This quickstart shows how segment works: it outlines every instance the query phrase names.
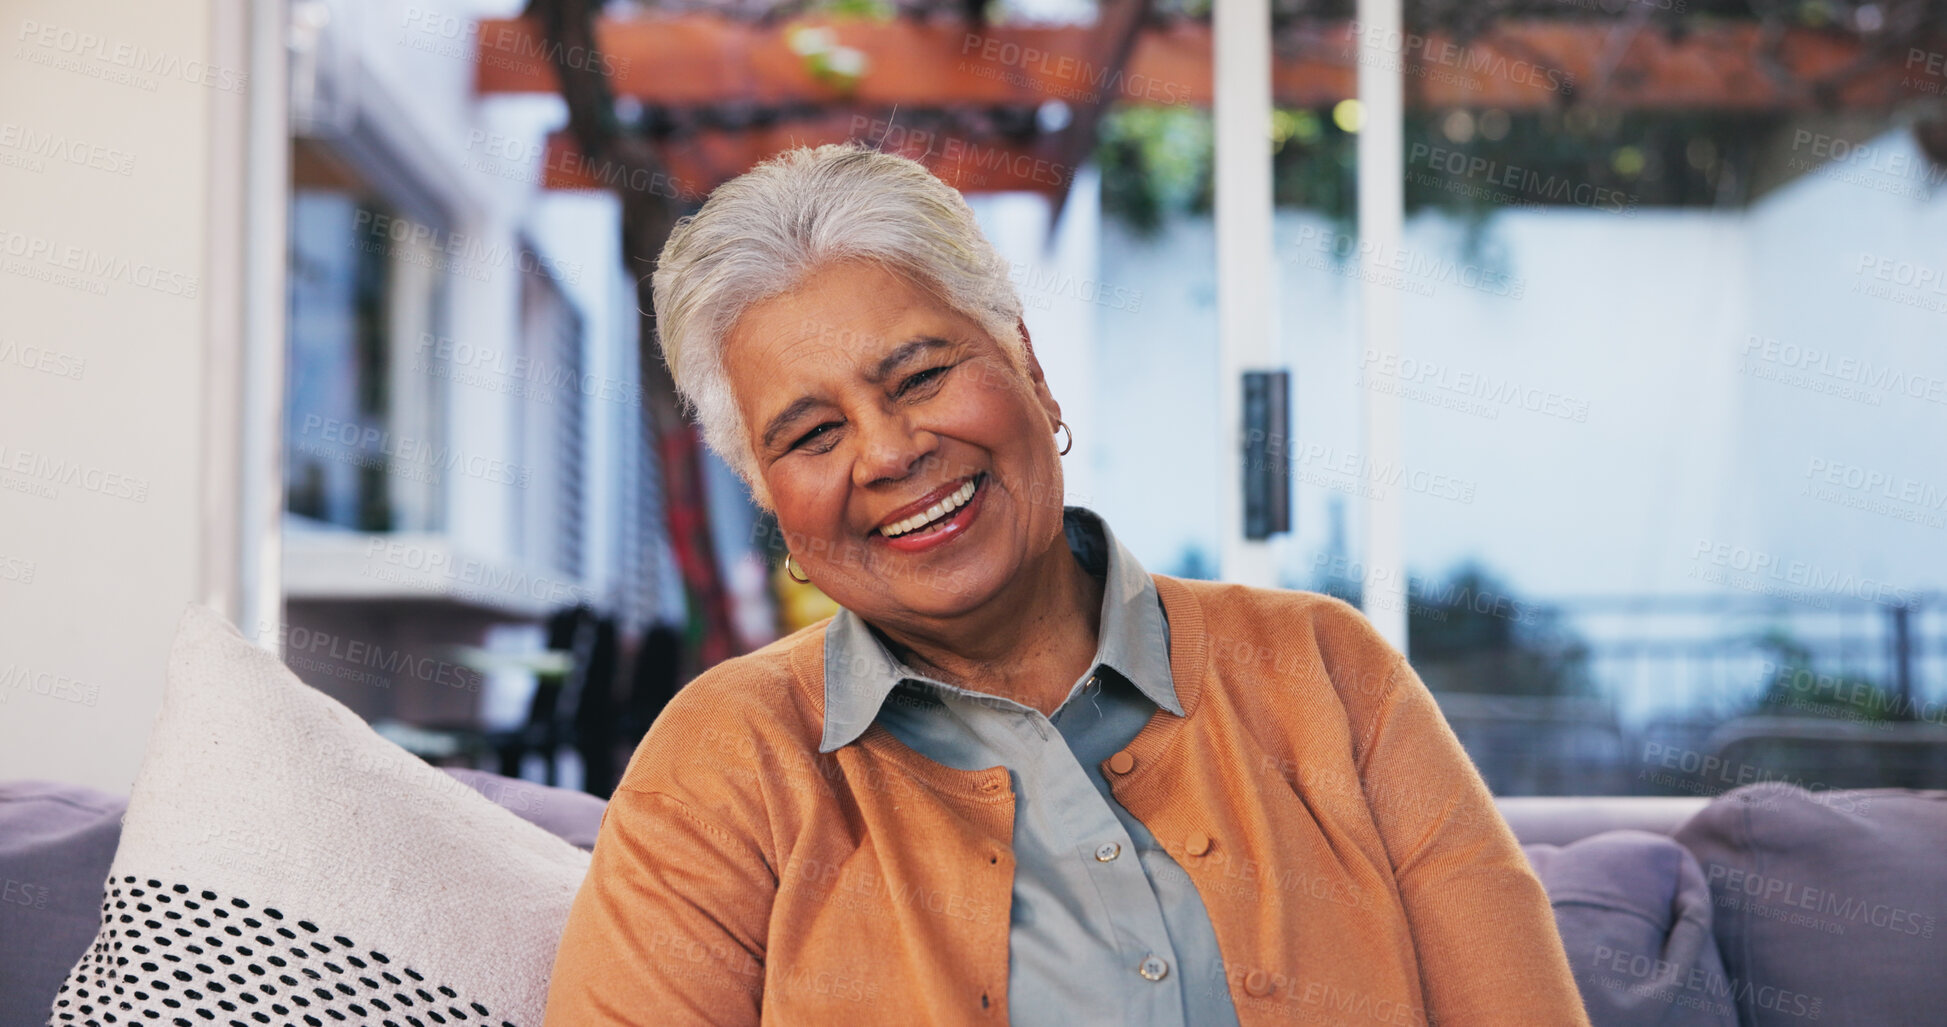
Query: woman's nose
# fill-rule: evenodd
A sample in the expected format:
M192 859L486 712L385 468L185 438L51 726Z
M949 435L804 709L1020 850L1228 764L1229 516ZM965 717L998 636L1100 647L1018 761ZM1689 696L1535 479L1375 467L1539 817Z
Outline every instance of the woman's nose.
M912 424L906 417L879 415L862 423L861 452L855 464L855 483L863 486L888 481L902 480L922 468L926 459L937 447L937 436Z

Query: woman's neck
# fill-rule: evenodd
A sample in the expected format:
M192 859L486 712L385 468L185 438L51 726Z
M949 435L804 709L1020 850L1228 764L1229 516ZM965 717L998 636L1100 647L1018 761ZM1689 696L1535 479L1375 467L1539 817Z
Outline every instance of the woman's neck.
M932 622L925 625L877 625L890 641L894 654L920 673L969 690L1005 697L1050 714L1064 701L1076 680L1091 667L1098 644L1104 583L1090 574L1072 554L1064 533L1056 533L1053 543L1007 587L977 610L948 622Z

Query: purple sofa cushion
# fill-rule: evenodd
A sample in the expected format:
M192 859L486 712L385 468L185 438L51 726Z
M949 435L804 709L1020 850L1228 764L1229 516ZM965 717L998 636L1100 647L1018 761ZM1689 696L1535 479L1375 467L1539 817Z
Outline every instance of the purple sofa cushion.
M1524 850L1547 891L1570 963L1593 1027L1731 1027L1737 1023L1733 1006L1709 994L1711 983L1724 981L1724 967L1713 935L1709 888L1692 855L1668 836L1635 830L1610 830L1563 845L1525 845Z
M82 786L43 780L0 781L0 1027L38 1027L46 1023L58 988L101 929L103 886L119 842L126 797ZM585 850L592 850L606 803L594 796L470 769L442 768L466 785L524 819Z
M0 1027L44 1025L57 990L78 957L90 946L101 924L104 881L120 837L125 798L97 789L43 780L0 781Z
M1715 933L1732 982L1731 997L1744 1027L1811 1023L1906 1024L1947 1023L1947 881L1947 792L1888 789L1813 792L1776 782L1738 788L1719 798L1677 832L1676 838L1697 856L1713 894Z
M442 769L484 796L526 820L584 850L592 851L606 807L606 801L590 794L507 777L484 770L448 767Z

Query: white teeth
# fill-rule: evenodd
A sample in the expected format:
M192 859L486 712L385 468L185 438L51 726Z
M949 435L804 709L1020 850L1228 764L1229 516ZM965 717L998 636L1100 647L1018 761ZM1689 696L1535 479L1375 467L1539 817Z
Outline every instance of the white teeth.
M883 527L880 532L887 537L894 537L905 534L927 525L964 505L976 490L975 482L970 480L959 489L921 513Z

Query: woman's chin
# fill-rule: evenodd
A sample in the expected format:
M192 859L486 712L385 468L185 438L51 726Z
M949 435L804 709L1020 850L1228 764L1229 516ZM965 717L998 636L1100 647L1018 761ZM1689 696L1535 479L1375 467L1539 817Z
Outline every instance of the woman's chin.
M878 571L857 596L857 605L834 596L835 600L871 620L877 615L895 621L909 618L948 619L979 609L1001 592L1020 561L979 552L977 546L969 546L964 555L950 560L910 560L893 553L891 560L874 562L873 570Z

